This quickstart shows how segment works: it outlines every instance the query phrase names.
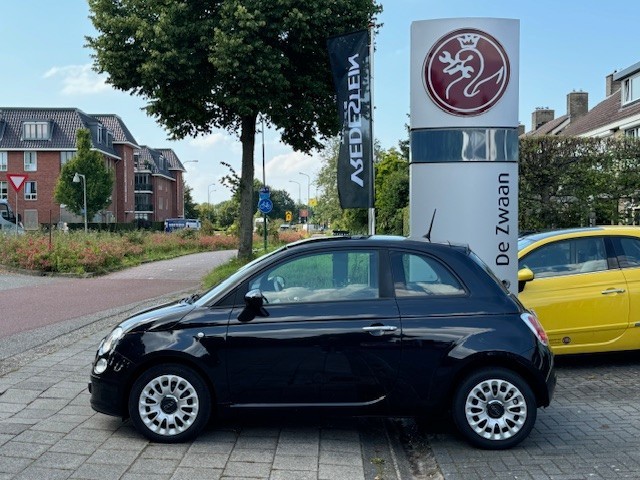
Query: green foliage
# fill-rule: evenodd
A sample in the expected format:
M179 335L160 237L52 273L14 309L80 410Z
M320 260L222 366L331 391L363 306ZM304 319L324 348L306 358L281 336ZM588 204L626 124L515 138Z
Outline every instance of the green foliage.
M376 164L375 183L376 198L375 202L376 212L376 232L383 234L392 234L401 235L405 233L404 226L404 209L409 205L409 162L395 149L393 148L385 152L381 152L381 160Z
M183 178L183 182L184 214L184 218L192 218L190 219L200 218L198 210L197 205L194 201L192 195L192 188L185 183Z
M605 139L548 136L526 137L520 140L519 189L519 222L521 230L539 230L583 226L588 225L591 212L595 212L595 222L601 224L625 222L624 209L619 209L625 202L632 204L640 199L640 141L629 137Z
M220 235L208 236L200 234L195 231L193 235L179 235L160 233L149 233L140 231L128 232L122 235L104 232L100 233L77 231L66 234L58 231L52 237L50 243L49 234L30 234L18 236L0 235L0 256L3 265L34 271L79 274L100 274L139 264L143 262L171 258L181 255L206 251L236 249L236 242L234 238Z
M114 180L114 173L106 168L102 155L97 151L91 149L91 139L89 130L81 129L77 131L77 153L73 158L63 165L54 190L54 199L61 204L66 204L68 210L77 215L81 215L84 208L84 189L83 182L86 181L87 216L89 221L100 211L110 204ZM72 182L76 172L85 176L85 180L78 183Z
M322 145L316 139L335 134L339 128L335 107L335 97L326 48L327 37L370 27L381 8L374 0L336 0L329 2L318 0L280 0L268 2L261 0L238 0L171 2L163 0L130 0L123 2L108 0L89 0L90 17L97 32L96 36L87 38L87 45L93 49L96 71L108 74L108 80L114 87L149 99L146 111L167 128L174 138L210 133L213 128L221 128L239 134L243 147L240 192L240 256L251 255L253 203L251 187L254 176L253 156L256 120L261 115L281 132L282 140L297 150L307 152Z

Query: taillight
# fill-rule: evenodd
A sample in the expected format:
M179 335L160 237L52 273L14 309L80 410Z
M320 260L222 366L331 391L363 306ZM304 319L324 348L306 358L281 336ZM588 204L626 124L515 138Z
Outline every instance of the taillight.
M548 337L544 329L537 318L534 313L529 312L521 314L521 318L529 327L539 340L539 341L545 345L548 345Z

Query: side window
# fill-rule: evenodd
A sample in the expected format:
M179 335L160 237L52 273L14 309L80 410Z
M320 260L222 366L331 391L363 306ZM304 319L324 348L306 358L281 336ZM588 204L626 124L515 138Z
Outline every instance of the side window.
M395 294L399 297L435 295L464 295L465 291L462 285L449 269L437 260L433 258L410 253L396 252L391 256Z
M619 240L622 250L622 255L618 257L621 268L632 268L640 266L640 240L635 238L625 237L621 237Z
M560 241L545 245L533 251L520 260L519 268L527 267L533 271L537 278L541 278L595 272L608 269L605 245L603 237L586 237L572 240Z
M299 257L277 266L258 276L250 282L250 289L260 289L268 303L304 303L328 301L357 300L369 300L379 298L378 277L378 253L374 251L338 251L330 253L311 254Z

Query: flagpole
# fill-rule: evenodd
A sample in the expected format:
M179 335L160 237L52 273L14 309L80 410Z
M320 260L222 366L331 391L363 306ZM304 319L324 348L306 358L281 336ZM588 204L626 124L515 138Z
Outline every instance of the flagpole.
M374 83L373 79L374 49L374 26L372 23L369 28L369 70L370 108L370 123L371 127L370 136L370 145L371 159L369 185L371 204L368 210L368 230L370 235L375 235L375 181L374 162L375 154L374 147L375 143L374 138Z

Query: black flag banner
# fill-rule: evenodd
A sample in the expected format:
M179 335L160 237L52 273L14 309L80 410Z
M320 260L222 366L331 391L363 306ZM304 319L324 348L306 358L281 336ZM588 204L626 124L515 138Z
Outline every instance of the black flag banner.
M341 208L373 208L373 198L372 106L369 43L369 32L365 30L334 37L328 39L328 49L337 97L338 110L341 127L341 142L338 159L337 176L338 191Z

